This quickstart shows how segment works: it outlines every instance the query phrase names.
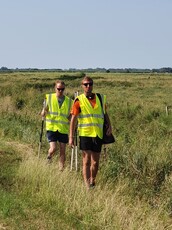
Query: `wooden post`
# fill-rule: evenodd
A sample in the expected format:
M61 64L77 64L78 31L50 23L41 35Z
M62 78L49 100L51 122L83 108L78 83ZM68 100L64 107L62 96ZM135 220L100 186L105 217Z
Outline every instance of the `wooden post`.
M172 106L166 106L166 110L165 108L166 112L167 117L168 116L170 111L171 109L172 111Z

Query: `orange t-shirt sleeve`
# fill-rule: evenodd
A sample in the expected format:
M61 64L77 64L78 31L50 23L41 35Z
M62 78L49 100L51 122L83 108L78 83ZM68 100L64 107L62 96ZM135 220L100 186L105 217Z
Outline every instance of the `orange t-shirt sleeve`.
M71 114L74 115L78 115L80 112L80 105L79 100L76 100L73 105L71 110Z

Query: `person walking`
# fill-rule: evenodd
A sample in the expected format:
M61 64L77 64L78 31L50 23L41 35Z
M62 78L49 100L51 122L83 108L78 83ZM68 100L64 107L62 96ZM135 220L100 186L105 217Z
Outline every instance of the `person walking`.
M66 84L62 81L58 80L55 83L55 93L46 94L45 99L45 105L41 113L42 116L45 117L47 138L50 145L48 152L48 156L47 157L48 161L51 161L53 156L57 149L57 142L59 142L60 156L59 162L59 166L60 170L63 170L64 168L66 156L65 157L66 147L67 142L68 144L69 123L70 117L70 113L73 101L72 99L64 95L65 85Z
M93 93L93 79L86 75L81 82L84 93L78 96L74 101L71 112L72 116L71 117L70 125L69 144L72 147L74 147L74 135L76 127L78 121L78 130L79 134L80 150L82 150L83 176L84 181L88 189L95 186L97 171L98 173L100 155L102 146L103 130L104 115L103 113L104 111L106 117L108 121L108 126L107 135L110 135L112 133L112 129L109 117L106 110L106 95L101 95L102 100L103 110L102 109L101 103L96 93Z

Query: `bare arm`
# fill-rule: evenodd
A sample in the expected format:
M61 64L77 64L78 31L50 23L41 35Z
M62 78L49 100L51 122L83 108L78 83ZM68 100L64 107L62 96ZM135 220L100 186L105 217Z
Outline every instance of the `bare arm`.
M74 138L76 126L77 120L77 115L73 115L71 116L70 127L69 141L69 145L72 147L74 147Z
M45 117L48 111L48 107L44 107L41 112L41 116L44 117Z
M42 118L46 118L45 117L48 111L48 106L46 100L46 98L44 98L43 104L43 108L40 114L41 114Z

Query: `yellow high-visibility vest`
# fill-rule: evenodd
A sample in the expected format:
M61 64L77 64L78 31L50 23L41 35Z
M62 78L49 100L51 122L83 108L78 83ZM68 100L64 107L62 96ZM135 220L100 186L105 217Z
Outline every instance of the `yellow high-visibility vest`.
M53 131L58 131L63 134L68 134L69 132L69 121L68 119L69 117L72 104L72 99L68 98L70 97L65 96L65 98L60 108L59 106L58 99L56 95L56 93L49 93L51 94L46 94L46 106L48 106L48 113L47 111L45 122L46 120L46 130Z
M104 116L104 112L101 105L100 101L97 95L96 96L96 103L94 107L94 109L87 98L84 94L82 94L78 96L79 102L80 104L81 112L78 117L78 124L79 136L95 137L98 136L101 140L103 137L103 128ZM105 108L106 95L101 95L102 98L103 108Z

